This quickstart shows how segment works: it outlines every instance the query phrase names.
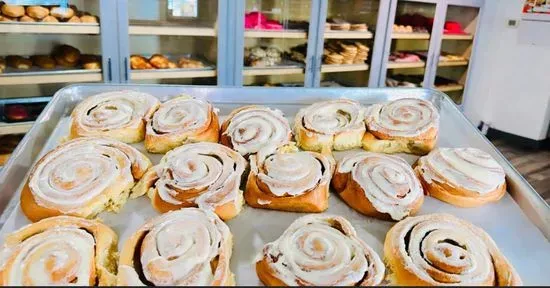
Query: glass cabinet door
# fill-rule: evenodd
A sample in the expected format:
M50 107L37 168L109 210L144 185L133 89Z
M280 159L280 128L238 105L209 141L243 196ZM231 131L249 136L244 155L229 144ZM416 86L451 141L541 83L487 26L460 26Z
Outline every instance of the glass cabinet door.
M25 133L31 128L33 123L55 92L70 83L110 81L111 72L103 72L103 64L111 62L110 48L103 56L103 36L99 21L109 21L109 13L100 15L101 0L42 1L10 1L5 7L9 12L4 11L0 17L0 35L2 44L0 50L0 167L7 160L8 156Z
M247 86L304 86L305 80L305 72L307 53L309 22L312 4L311 0L246 0L244 20L244 52L242 85Z
M129 69L129 75L124 76L125 80L134 83L169 84L204 85L217 85L217 34L218 0L127 0L127 7L129 23L128 30L129 38L127 51L129 55L125 55L125 64Z
M446 19L444 27L436 75L433 85L435 88L447 94L458 104L462 104L463 98L463 94L467 80L468 69L473 47L473 41L476 28L478 24L480 8L478 7L452 5L448 5L446 12Z
M393 25L387 28L391 30L391 44L386 47L387 62L385 66L386 70L386 75L381 80L381 85L392 87L425 87L424 82L427 70L426 65L429 57L430 41L432 37L432 27L436 13L437 1L409 1L400 0L396 1L395 14Z
M324 41L322 56L320 87L367 87L369 82L371 58L374 42L374 33L376 30L380 4L380 0L328 0L326 20L324 24L324 32L322 36Z

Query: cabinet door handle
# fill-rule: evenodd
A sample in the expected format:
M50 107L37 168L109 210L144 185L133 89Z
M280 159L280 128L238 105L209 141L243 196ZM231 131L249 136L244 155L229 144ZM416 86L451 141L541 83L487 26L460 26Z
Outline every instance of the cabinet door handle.
M108 82L112 82L112 63L111 58L108 58Z
M124 66L125 76L125 80L127 83L129 79L128 70L129 70L128 65L128 59L126 56L124 59Z

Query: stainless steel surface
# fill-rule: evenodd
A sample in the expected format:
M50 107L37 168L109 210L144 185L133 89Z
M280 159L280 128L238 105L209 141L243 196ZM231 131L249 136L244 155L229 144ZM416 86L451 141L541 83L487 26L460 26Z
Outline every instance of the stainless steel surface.
M101 72L101 69L93 69L73 68L69 68L57 67L54 69L42 69L38 67L34 66L30 69L26 70L16 69L9 67L5 69L4 73L0 74L0 77L15 77L36 76L59 75L78 74L82 74L97 73Z
M441 129L437 146L456 147L473 146L489 153L505 168L510 192L500 202L477 208L457 208L427 196L419 214L446 212L468 220L488 232L528 285L550 283L550 246L550 208L494 147L466 119L451 101L440 92L426 89L389 89L333 88L316 89L300 88L224 88L188 86L124 85L72 85L59 91L41 115L15 151L0 175L0 210L5 210L0 218L1 236L28 223L18 207L18 194L30 168L39 156L54 148L62 137L68 134L70 113L75 105L84 98L100 92L124 89L133 89L153 94L163 101L183 93L210 99L219 110L222 117L235 108L245 104L261 104L281 109L291 120L299 109L309 104L326 99L345 97L357 100L366 105L383 101L405 97L418 97L430 100L438 107L441 115ZM242 213L228 223L234 235L234 253L230 264L239 285L260 285L254 271L253 260L264 244L276 239L293 220L305 214L255 209L245 205ZM333 193L327 213L341 215L349 219L358 231L359 236L381 255L385 235L393 222L382 221L364 216L351 209ZM151 207L146 197L130 200L119 214L101 213L100 218L119 232L121 245L137 227L147 219L158 214ZM412 164L417 156L398 154ZM161 155L155 155L150 157L155 164L159 161ZM137 149L144 150L142 144L136 144ZM336 152L335 157L340 158L342 153Z

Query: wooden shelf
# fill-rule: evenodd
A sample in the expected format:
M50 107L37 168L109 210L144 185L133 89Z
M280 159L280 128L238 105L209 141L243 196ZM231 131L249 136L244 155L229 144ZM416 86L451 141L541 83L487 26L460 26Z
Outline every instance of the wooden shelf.
M244 35L245 38L286 38L307 39L307 32L300 30L245 30Z
M459 91L463 90L464 86L459 84L451 84L449 85L442 86L440 87L436 87L436 89L442 92L446 92Z
M29 131L30 130L34 123L35 122L30 122L10 123L0 122L0 135L17 134L23 134Z
M32 74L27 76L23 75L13 76L9 76L9 74L0 74L0 85L10 85L33 84L62 83L87 82L97 82L102 81L102 72L84 73L70 73L69 71L66 73L48 74L40 75L36 74Z
M216 77L217 74L215 69L209 70L202 70L184 69L164 70L158 69L160 70L132 70L129 77L133 80L159 79L189 78L197 78Z
M474 35L470 34L444 34L442 39L445 40L472 40L474 37Z
M332 31L325 31L324 34L324 39L371 39L373 38L373 34L369 31L334 31L330 30Z
M397 69L416 68L421 68L425 67L425 62L420 61L418 62L394 62L390 61L389 63L388 61L387 69Z
M100 34L100 29L99 24L78 24L56 23L21 23L5 22L0 24L0 33L13 33L20 34L24 33L33 34Z
M412 32L414 33L392 33L392 39L413 39L426 40L430 39L430 34L428 33L416 33Z
M260 68L252 67L246 67L243 71L243 75L246 76L251 76L274 75L279 75L300 74L304 74L304 68L302 67L265 67Z
M370 67L366 64L323 64L321 67L321 73L345 72L358 71L367 71Z
M438 64L439 67L458 66L464 66L468 65L468 61L440 61Z
M161 35L184 36L196 36L215 37L217 34L216 29L208 27L192 27L170 26L159 26L137 25L129 25L129 35Z

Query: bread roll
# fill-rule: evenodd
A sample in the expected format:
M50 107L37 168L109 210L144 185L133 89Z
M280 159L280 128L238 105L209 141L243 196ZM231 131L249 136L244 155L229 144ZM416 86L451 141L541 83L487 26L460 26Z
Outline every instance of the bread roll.
M50 9L50 15L51 15L61 20L68 19L69 19L75 15L74 10L71 8L58 7L54 7Z
M26 15L23 16L19 18L19 22L25 22L23 23L28 22L26 23L31 22L38 22L35 19Z
M35 56L31 56L31 60L32 60L34 65L39 67L43 69L53 69L56 67L56 63L54 59L51 57L47 55L33 55Z
M58 19L53 16L49 15L45 17L41 20L41 22L50 23L58 23L59 21Z
M2 14L6 16L16 18L21 17L25 15L25 8L22 6L18 5L14 5L4 4L5 5L2 5L0 11L1 9Z
M98 20L96 16L88 15L82 15L84 16L80 16L80 21L83 23L98 23Z
M44 7L40 6L28 6L26 9L26 14L31 17L39 20L44 18L49 15L50 11L50 10Z
M32 62L30 59L15 55L11 55L6 57L6 61L7 65L11 67L16 69L27 70L31 68L32 66Z

